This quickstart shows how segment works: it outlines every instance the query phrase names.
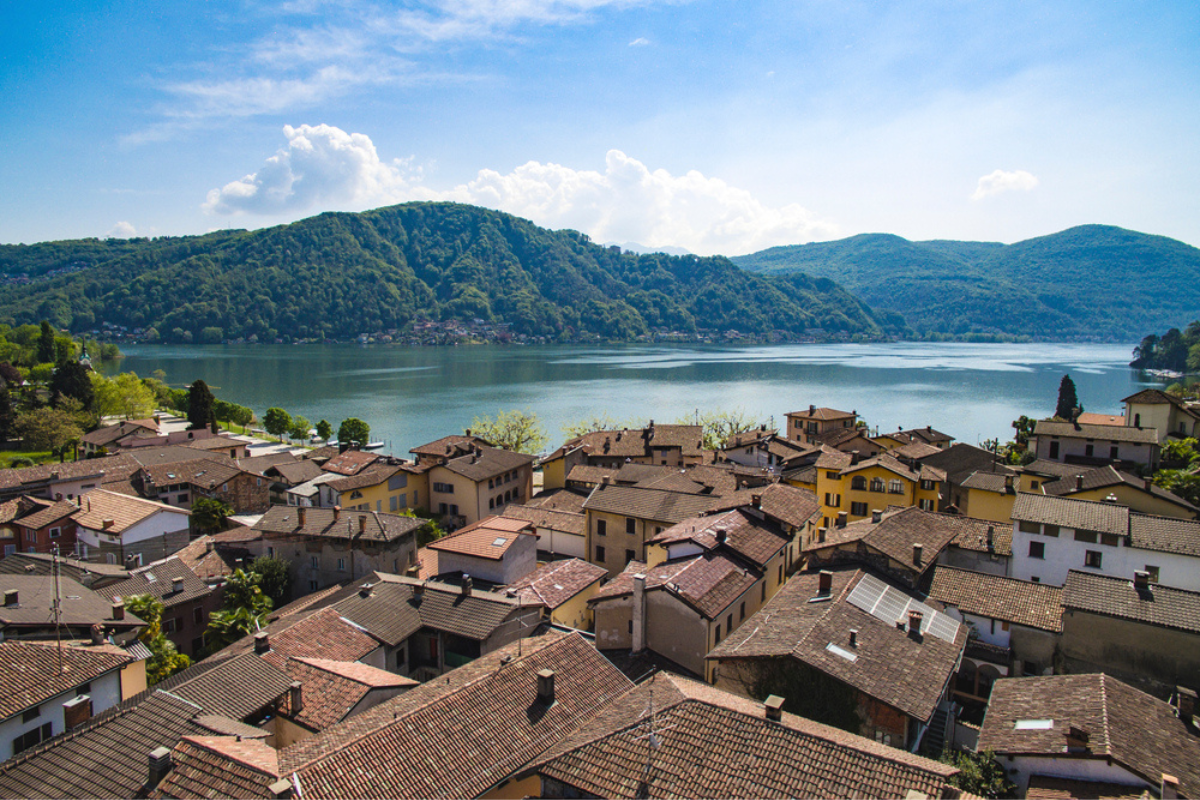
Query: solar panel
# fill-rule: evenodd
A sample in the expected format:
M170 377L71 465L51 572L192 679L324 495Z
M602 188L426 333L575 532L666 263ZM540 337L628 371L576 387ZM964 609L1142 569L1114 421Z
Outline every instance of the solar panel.
M959 623L952 618L892 587L873 575L864 574L847 599L851 604L890 625L900 621L907 624L909 610L916 610L922 613L921 633L931 635L949 642L954 642L958 635Z

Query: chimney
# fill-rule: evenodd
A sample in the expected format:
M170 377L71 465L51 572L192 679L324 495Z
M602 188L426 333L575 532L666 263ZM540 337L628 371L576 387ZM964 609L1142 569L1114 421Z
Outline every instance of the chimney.
M764 701L765 717L768 720L777 722L781 720L782 706L785 702L785 698L772 694Z
M601 477L601 483L604 487L610 485L611 481L611 476L606 474Z
M824 543L826 539L827 531L827 527L820 527L817 531L817 543Z
M1005 492L1007 494L1015 494L1014 479L1014 475L1006 475L1004 480Z
M360 587L359 592L360 597L367 598L371 596L373 591L373 584L369 583L365 583Z
M4 590L4 604L6 607L10 607L19 605L19 591L15 589Z
M121 597L115 597L112 603L111 608L112 618L119 621L124 620L125 614L125 605Z
M1134 588L1140 593L1149 591L1150 588L1149 583L1150 574L1146 571L1135 571L1134 576Z
M809 409L809 414L810 416L815 415L815 413L816 409L815 404L810 404Z
M299 527L303 528L306 524L306 508L301 505L298 509L298 521Z
M837 515L836 526L838 528L843 528L846 526L848 518L848 512L844 511L839 511Z
M1197 697L1197 692L1184 686L1176 686L1177 697L1176 708L1178 717L1186 723L1191 723L1195 712Z
M335 523L340 519L341 507L336 505L333 508L333 519Z
M63 703L64 726L68 731L82 724L91 718L93 712L91 699L89 695L83 694Z
M552 705L555 701L555 678L556 674L554 670L547 669L543 669L537 672L537 700L547 706Z
M148 763L148 771L147 790L154 790L170 771L172 767L172 758L170 749L161 746L149 752Z
M1160 798L1163 800L1177 800L1180 798L1179 789L1179 779L1176 777L1167 773L1161 773L1161 779Z
M423 599L424 592L426 587L424 581L419 582L419 583L412 585L412 597L414 601L419 602Z
M752 506L756 509L761 509L762 501L762 495L758 493L751 494Z
M462 577L462 580L460 592L462 597L467 597L471 596L473 585L473 581L470 575L465 572Z
M922 563L923 549L923 545L919 543L913 543L912 547L913 559L913 564L918 566Z
M873 509L871 518L873 524L877 524L881 522L882 511L879 509Z
M645 648L645 590L646 576L640 573L633 576L634 585L632 615L632 638L631 649L633 653L641 653Z
M254 652L259 655L265 654L271 650L268 632L264 630L260 630L254 634Z
M302 712L304 708L302 685L301 681L291 681L289 688L289 702L290 712L293 716Z
M214 541L211 538L206 541L206 553L212 553L214 549L215 545Z
M857 639L858 629L850 629L849 634L849 645L852 649L857 647Z
M286 800L293 796L293 786L290 780L286 778L282 778L270 784L268 790L271 796L277 800Z
M1087 730L1072 724L1065 733L1066 745L1066 749L1069 751L1088 750L1090 735Z
M818 577L818 597L827 597L831 595L832 587L832 581L833 573L829 570L821 570Z
M366 514L361 515L358 520L359 524L358 527L360 536L365 535L365 531L367 520Z
M986 546L989 554L995 554L994 530L994 526L989 525L987 531Z
M727 538L727 532L725 528L718 528L715 533L716 535L716 540L718 545L721 545L725 543Z
M911 638L920 638L921 634L921 625L923 617L923 612L916 610L909 610L908 614L909 622L909 626L908 631Z
M1077 492L1083 490L1084 477L1081 473L1075 476L1075 489Z
M104 518L102 521L102 529L107 530L111 528L115 525L115 520L111 518Z
M860 454L858 450L852 450L850 454L851 456L851 465L857 465L860 460Z
M90 638L90 642L93 646L97 646L103 644L105 639L103 627L99 623L95 623L89 628Z
M184 589L184 578L180 576L181 577L174 577L172 580L172 593L181 593Z

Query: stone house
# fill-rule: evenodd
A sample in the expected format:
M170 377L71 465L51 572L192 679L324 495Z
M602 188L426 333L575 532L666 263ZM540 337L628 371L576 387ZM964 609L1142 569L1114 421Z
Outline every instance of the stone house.
M819 408L811 404L807 410L786 413L787 425L787 438L793 441L808 444L818 444L818 437L833 430L846 428L851 429L857 427L857 411L846 412L824 407Z

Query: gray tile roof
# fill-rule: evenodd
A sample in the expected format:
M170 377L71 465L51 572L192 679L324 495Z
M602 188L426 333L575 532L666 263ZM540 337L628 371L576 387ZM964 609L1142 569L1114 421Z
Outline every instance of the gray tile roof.
M103 591L108 595L126 597L147 594L162 601L167 608L194 601L210 595L213 590L202 580L179 558L173 556L144 567L133 570L129 579L106 586ZM183 578L182 590L177 592L173 588L175 578Z
M939 468L945 472L949 481L960 484L964 478L974 472L994 469L998 472L1008 471L1006 467L996 465L996 457L986 450L964 443L956 443L945 449L919 459L922 464Z
M1080 439L1091 439L1101 442L1124 442L1128 443L1158 445L1158 434L1156 429L1083 424L1077 425L1067 422L1059 422L1040 420L1035 427L1034 435L1040 437L1045 436L1050 437Z
M458 586L393 575L379 575L370 597L363 597L357 591L333 604L340 614L364 628L383 641L394 643L401 641L421 627L428 627L472 639L484 640L522 608L519 601L501 594L474 589L469 596L464 596ZM414 587L424 584L424 589L419 599L414 598Z
M1123 535L1129 532L1130 510L1126 507L1110 503L1065 498L1022 492L1016 496L1011 516L1013 520L1056 525L1068 528Z
M906 507L882 513L880 522L876 523L870 518L849 523L840 529L834 528L827 531L826 541L822 543L812 541L804 548L804 552L816 552L856 541L906 566L919 574L934 564L942 551L966 529L976 529L975 521L960 516L922 510L916 507ZM913 563L914 544L922 545L920 563Z
M0 643L0 721L111 671L125 666L133 660L128 654L111 645L94 647L72 642L58 648L54 641L30 642L7 640ZM58 668L61 653L62 669Z
M481 447L478 455L470 454L450 459L442 467L476 482L483 481L530 464L536 460L535 456L528 455L490 447Z
M18 591L18 605L0 607L0 628L53 629L54 614L51 609L55 593L55 579L49 575L17 575L10 574L0 576L0 589ZM129 630L144 627L145 623L126 610L123 621L116 621L112 615L112 605L106 589L99 592L86 588L73 579L64 576L58 578L62 624L79 629L86 629L97 622L111 629Z
M378 512L363 512L311 507L302 509L297 507L276 505L271 507L252 528L268 536L297 536L327 539L349 539L367 542L391 542L412 534L424 524L426 520ZM305 524L300 524L301 512L305 517Z
M747 569L738 561L720 552L706 552L700 555L664 562L652 567L637 561L630 561L622 571L593 595L588 605L599 605L612 598L630 596L634 589L634 575L641 573L646 576L646 592L661 591L678 598L709 620L716 619L763 576L761 571Z
M1134 513L1130 514L1130 535L1133 546L1144 549L1200 557L1200 521Z
M700 514L714 506L714 498L709 496L609 484L597 486L584 504L585 509L663 522L675 523Z
M63 557L57 557L59 573L86 585L94 585L99 582L109 583L129 577L128 571L120 565L85 561ZM0 559L0 574L18 574L53 575L55 558L52 554L22 553L15 553ZM0 578L0 584L5 579Z
M518 592L523 602L530 604L544 603L551 611L607 577L608 573L606 568L575 558L549 562L528 575L508 585L507 590Z
M1062 605L1065 609L1082 611L1200 634L1200 593L1152 583L1146 593L1139 593L1134 587L1133 580L1070 570L1062 591Z

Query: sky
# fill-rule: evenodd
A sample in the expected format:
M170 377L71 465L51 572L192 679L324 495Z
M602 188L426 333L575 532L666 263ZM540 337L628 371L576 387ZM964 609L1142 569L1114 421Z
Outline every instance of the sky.
M547 227L580 229L595 240L730 255L874 231L911 238L1014 242L1089 223L1111 224L1200 245L1200 3L915 1L883 0L430 0L403 2L215 0L157 4L124 0L4 3L0 32L0 243L23 243L70 238L184 235L225 228L264 228L328 211L355 211L416 200L452 200L503 210Z

